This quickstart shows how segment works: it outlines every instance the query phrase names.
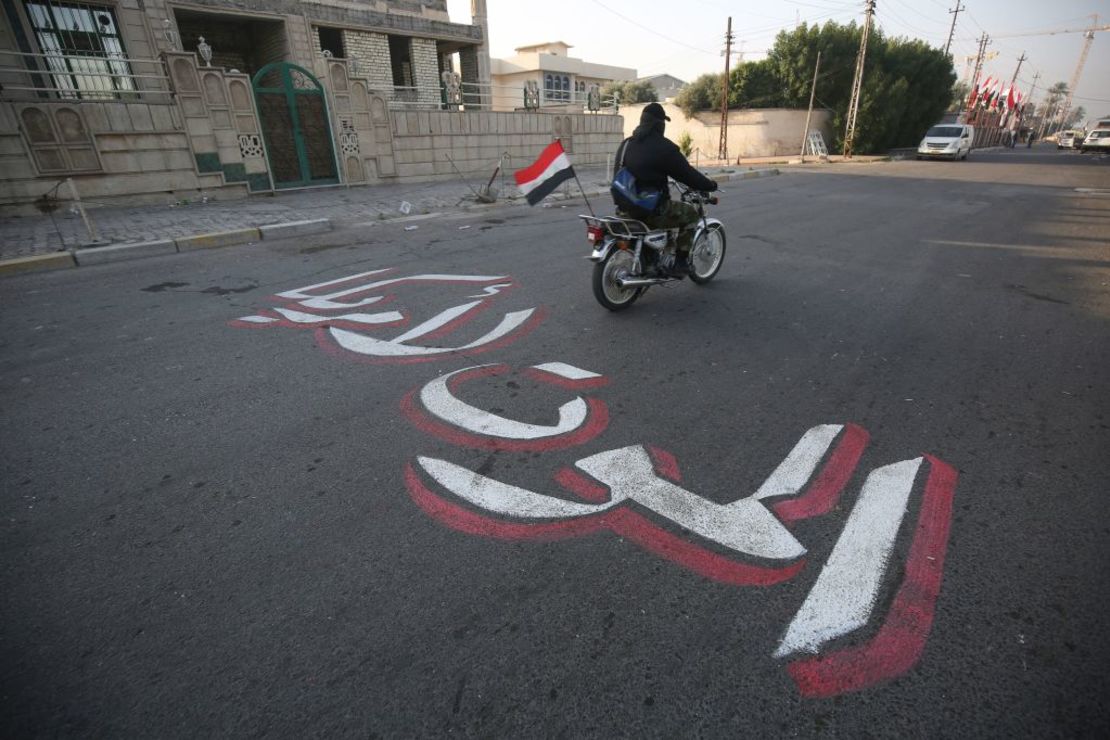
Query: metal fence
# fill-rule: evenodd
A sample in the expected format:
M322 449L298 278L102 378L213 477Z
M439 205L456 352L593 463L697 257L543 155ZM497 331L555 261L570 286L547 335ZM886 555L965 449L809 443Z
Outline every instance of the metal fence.
M18 101L69 100L79 101L170 102L172 94L164 62L160 59L137 59L114 54L32 53L0 50L0 100Z

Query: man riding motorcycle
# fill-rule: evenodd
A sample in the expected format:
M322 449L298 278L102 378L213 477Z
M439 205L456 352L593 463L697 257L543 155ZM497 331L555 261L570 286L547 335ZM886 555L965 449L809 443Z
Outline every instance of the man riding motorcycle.
M640 188L649 188L660 192L661 198L654 212L642 219L651 229L680 229L676 247L674 271L678 276L689 272L689 253L692 245L693 227L699 219L697 208L690 204L670 200L668 176L694 190L709 192L717 190L719 185L693 168L676 145L664 136L665 122L670 120L659 103L651 103L642 110L639 124L630 138L623 140L615 161L614 174L623 166L631 172ZM627 216L622 213L618 203L618 215Z

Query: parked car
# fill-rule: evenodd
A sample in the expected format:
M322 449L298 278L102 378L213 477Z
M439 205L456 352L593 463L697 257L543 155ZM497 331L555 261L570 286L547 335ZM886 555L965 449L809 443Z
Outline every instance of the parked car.
M1082 138L1077 131L1068 130L1057 133L1057 149L1072 149L1076 148L1076 139L1078 138L1081 143Z
M1091 131L1082 142L1080 146L1081 151L1086 152L1094 151L1105 152L1110 152L1110 128L1104 128Z
M916 158L920 160L924 158L944 158L953 160L966 159L972 148L974 140L974 127L963 124L939 124L930 128L918 146Z

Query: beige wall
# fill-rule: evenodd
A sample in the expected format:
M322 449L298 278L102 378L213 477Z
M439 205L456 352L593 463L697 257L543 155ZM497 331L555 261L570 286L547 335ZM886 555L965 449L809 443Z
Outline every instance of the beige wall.
M519 169L531 163L556 136L561 137L572 162L577 166L604 165L621 140L622 121L620 116L583 114L553 115L544 113L502 112L392 111L394 135L393 141L399 177L417 180L449 179L457 177L447 157L451 158L460 171L469 175L491 175L503 151L511 156L504 164L509 171Z
M781 156L798 156L801 149L807 111L786 109L751 109L729 111L728 149L731 158ZM689 119L677 106L665 102L663 106L671 120L666 126L666 137L676 142L683 133L690 133L695 148L701 149L701 158L715 157L718 151L720 136L720 113L702 112ZM821 130L827 145L831 140L832 111L822 109L813 111L810 130ZM644 103L620 108L624 118L624 135L629 136L638 124Z

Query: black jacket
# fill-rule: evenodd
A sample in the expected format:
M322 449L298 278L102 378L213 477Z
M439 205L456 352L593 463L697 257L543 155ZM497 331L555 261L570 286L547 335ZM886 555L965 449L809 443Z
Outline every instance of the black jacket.
M664 193L664 198L668 198L667 177L671 178L691 188L701 191L715 191L718 187L717 183L695 170L688 162L677 146L663 135L664 121L653 121L640 124L628 140L624 153L623 166L629 169L636 178L638 187L658 189ZM619 157L615 165L615 171L621 167Z

